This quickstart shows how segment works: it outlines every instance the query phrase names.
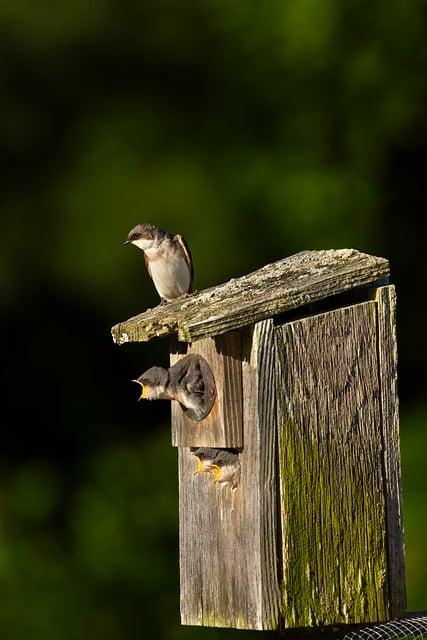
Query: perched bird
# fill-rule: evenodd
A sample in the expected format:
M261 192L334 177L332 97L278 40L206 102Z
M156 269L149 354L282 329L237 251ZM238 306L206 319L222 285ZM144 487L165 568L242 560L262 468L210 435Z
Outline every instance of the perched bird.
M160 297L162 302L169 301L191 292L193 280L193 268L191 252L185 239L180 235L173 235L150 224L139 224L130 231L124 244L133 244L144 252L145 262L148 272Z
M196 419L201 419L205 413L204 390L204 382L199 363L194 358L183 358L170 368L166 369L156 366L152 367L146 371L134 381L142 386L140 399L155 400L161 399L176 400L184 407L193 411L195 415Z
M240 478L240 465L238 453L222 449L218 451L212 462L206 465L204 471L212 471L215 477L214 483L226 484L234 488L238 486Z

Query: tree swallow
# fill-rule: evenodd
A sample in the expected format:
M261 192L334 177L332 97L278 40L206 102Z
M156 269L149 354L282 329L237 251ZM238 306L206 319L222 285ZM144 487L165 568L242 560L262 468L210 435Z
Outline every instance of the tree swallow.
M193 455L197 457L197 466L194 475L198 475L198 474L212 471L207 467L213 463L220 450L216 448L200 447L192 451Z
M197 466L194 475L201 473L211 473L215 476L214 483L225 484L229 484L233 489L238 486L240 478L240 465L238 453L225 449L199 447L192 452L197 458Z
M141 385L141 394L139 399L156 400L160 399L176 400L184 407L191 410L198 421L207 415L207 404L205 398L205 382L197 359L190 356L180 360L173 366L168 369L156 366L150 368L133 381Z
M238 453L222 449L220 449L212 461L206 465L204 471L209 471L213 473L215 477L214 483L230 485L233 489L238 486L240 479L240 465Z
M191 292L193 280L193 268L191 252L185 239L180 235L173 235L150 224L139 224L130 231L124 244L133 244L144 252L145 263L149 274L160 297L162 302L172 300Z
M194 475L201 473L212 473L215 477L214 484L228 484L234 489L238 486L240 478L240 469L239 454L234 451L226 449L217 449L206 447L200 447L193 452L197 459L197 467Z

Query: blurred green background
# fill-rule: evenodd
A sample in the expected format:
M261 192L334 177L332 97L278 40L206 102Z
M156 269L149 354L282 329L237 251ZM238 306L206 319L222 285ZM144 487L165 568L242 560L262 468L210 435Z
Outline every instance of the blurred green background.
M427 609L427 521L426 424L425 239L420 222L426 214L427 88L427 6L419 0L338 1L212 0L137 2L133 0L0 1L0 149L2 346L4 369L0 458L0 631L7 640L136 639L149 632L164 640L233 637L240 632L179 628L176 453L170 446L168 403L138 405L131 379L151 365L167 363L168 341L119 348L111 343L109 326L157 303L157 296L144 270L142 254L121 244L131 226L143 220L185 235L192 249L198 290L306 248L355 247L390 259L399 297L399 372L409 609Z

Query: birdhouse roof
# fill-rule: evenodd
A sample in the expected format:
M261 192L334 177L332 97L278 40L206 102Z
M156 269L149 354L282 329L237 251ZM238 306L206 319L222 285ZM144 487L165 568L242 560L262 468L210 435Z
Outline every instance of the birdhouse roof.
M148 341L155 337L176 333L179 341L189 342L224 333L297 308L353 289L382 281L389 276L389 260L362 253L354 249L337 250L305 251L267 265L251 273L153 308L116 325L112 329L113 340L118 344L140 341Z

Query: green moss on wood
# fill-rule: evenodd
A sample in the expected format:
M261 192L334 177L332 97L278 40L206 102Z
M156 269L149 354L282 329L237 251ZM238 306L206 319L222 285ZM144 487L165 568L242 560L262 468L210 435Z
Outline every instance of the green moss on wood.
M385 515L382 497L362 491L356 482L344 477L342 468L324 465L324 460L330 453L317 443L305 439L297 426L287 423L282 428L282 455L280 463L283 482L283 507L286 522L283 533L286 541L287 557L285 578L282 584L282 615L287 627L313 626L321 624L354 623L387 618L387 610L384 595L386 558L385 545Z
M390 605L387 584L386 529L385 499L382 472L382 446L379 427L381 419L378 400L378 369L376 341L375 303L371 302L294 322L277 329L279 360L279 412L280 468L283 551L282 613L286 628L383 620L388 618Z

